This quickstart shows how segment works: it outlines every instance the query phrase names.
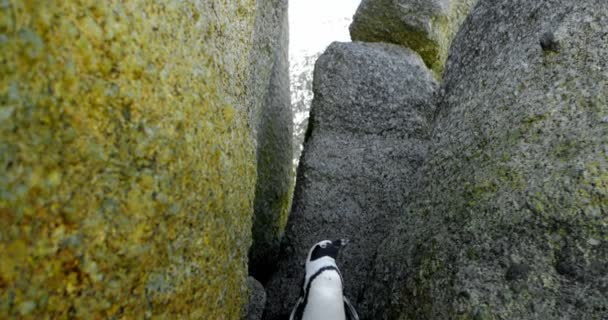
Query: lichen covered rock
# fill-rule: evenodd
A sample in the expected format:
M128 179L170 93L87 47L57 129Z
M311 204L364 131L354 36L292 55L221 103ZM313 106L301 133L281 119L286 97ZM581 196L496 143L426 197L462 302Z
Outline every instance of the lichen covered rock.
M412 49L420 54L428 67L434 71L437 77L441 76L452 40L466 16L477 0L363 0L353 18L353 22L350 27L351 38L358 41L395 43Z
M299 293L304 270L302 266L310 247L319 240L345 238L352 240L337 259L344 279L345 294L353 303L363 319L369 319L364 294L371 281L371 273L375 255L384 249L380 246L395 217L399 217L405 204L404 195L411 186L412 177L425 158L427 140L434 108L433 99L437 85L430 71L416 53L391 43L332 43L316 62L314 76L314 96L309 127L299 168L293 207L288 223L282 254L278 260L278 270L267 284L268 300L265 320L287 319Z
M373 319L604 319L608 313L608 64L608 2L598 0L569 1L481 0L455 40L447 66L428 161L420 170L416 191L410 195L401 222L388 237L376 262L376 280L366 293L371 296L394 297L388 301L375 300Z
M251 274L264 283L273 270L291 205L294 175L294 167L292 159L292 137L293 125L290 98L288 48L288 31L287 0L258 0L257 16L255 26L250 79L252 95L254 102L251 116L257 144L257 175L252 236L253 242L249 254L249 269Z
M246 300L247 251L251 242L251 223L256 171L253 138L248 123L248 101L245 88L255 13L255 1L16 1L0 1L0 317L50 318L168 318L237 319Z

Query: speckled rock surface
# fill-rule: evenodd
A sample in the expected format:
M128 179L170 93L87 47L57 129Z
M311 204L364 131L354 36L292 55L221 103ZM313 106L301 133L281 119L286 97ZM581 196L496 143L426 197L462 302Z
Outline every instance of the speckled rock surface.
M252 275L265 282L272 271L280 246L280 240L284 232L291 203L293 187L294 173L291 150L293 125L290 97L288 49L288 31L287 0L258 0L257 16L254 37L254 50L252 50L252 64L250 82L255 102L252 117L252 121L257 143L257 178L253 225L253 243L249 253L249 270Z
M420 54L425 62L435 73L437 77L441 76L452 40L466 16L477 0L363 0L354 16L350 29L351 38L358 41L395 43L412 49Z
M0 318L122 318L127 319L158 318L237 319L243 306L246 301L247 252L250 245L256 171L255 150L248 115L252 113L246 86L256 11L256 1L29 1L0 1Z
M261 283L252 277L248 277L247 282L249 293L249 301L247 305L244 317L245 320L261 320L263 314L266 301L266 294L264 288Z
M434 111L432 98L437 85L431 73L417 54L408 49L393 44L333 43L316 63L314 78L314 95L310 124L299 169L293 208L288 224L278 270L267 285L268 300L265 320L286 319L297 299L304 271L302 265L311 245L323 239L349 238L351 242L337 258L345 283L345 292L365 320L367 312L362 306L363 293L370 284L371 264L391 223L391 219L400 214L404 205L403 195L410 186L410 178L424 159L429 122Z
M374 285L368 291L369 296L394 297L387 301L375 300L373 319L606 319L608 307L608 59L608 2L589 0L575 1L481 0L454 41L443 84L428 162L422 167L417 190L408 196L409 205L399 226L389 235L377 260Z

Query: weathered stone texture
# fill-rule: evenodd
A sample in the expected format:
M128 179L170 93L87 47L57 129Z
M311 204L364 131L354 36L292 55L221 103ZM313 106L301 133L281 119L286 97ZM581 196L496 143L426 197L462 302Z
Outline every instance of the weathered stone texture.
M352 241L337 259L345 282L345 293L355 305L359 306L369 283L372 263L392 219L400 214L404 205L403 195L410 186L410 178L424 159L430 120L433 114L433 95L437 85L432 75L418 55L411 50L390 44L344 43L333 43L317 61L314 76L314 97L309 128L299 169L293 208L287 227L282 255L278 260L279 268L267 286L268 300L265 319L285 319L296 301L303 274L303 262L311 245L322 239L348 238ZM367 318L365 309L357 308L363 319Z
M363 0L354 16L350 29L352 40L372 42L386 42L398 44L412 49L420 54L425 62L435 73L436 77L440 77L444 68L451 42L463 21L477 0Z
M249 271L258 279L265 282L273 270L290 209L294 179L294 167L292 159L292 137L293 125L290 98L288 49L289 35L287 8L287 0L258 0L257 16L254 37L254 48L251 59L252 63L250 78L254 108L251 116L257 143L257 180L255 196L253 227L253 243L249 253Z
M167 318L238 319L246 299L247 252L251 242L251 228L256 174L254 140L247 115L253 113L247 85L256 9L256 1L14 1L0 1L0 318Z
M247 282L249 294L249 301L246 307L245 313L243 317L246 320L261 320L264 310L266 302L266 294L264 288L261 283L252 277L248 277Z
M375 266L375 280L366 294L375 298L372 319L605 319L608 312L608 62L608 2L591 0L573 1L481 0L454 41L443 84L428 162L420 169L416 191L409 195L402 221L383 244Z

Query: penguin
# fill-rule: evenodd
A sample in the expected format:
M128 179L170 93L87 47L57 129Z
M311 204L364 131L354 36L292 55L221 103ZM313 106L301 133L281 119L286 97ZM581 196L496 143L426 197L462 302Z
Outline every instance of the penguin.
M343 280L335 260L339 252L348 242L346 239L333 240L335 241L324 240L317 243L311 248L308 254L305 265L305 274L303 279L299 298L291 313L289 320L359 320L359 316L350 302L343 294Z

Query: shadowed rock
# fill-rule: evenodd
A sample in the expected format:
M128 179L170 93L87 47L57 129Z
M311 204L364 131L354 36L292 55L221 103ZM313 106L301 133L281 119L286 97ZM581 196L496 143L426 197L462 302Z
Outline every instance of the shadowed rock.
M248 277L247 282L249 294L249 301L247 305L244 316L244 320L261 320L263 313L266 301L266 293L262 284L252 277Z
M273 268L275 258L279 251L281 238L286 224L291 202L294 178L294 172L292 156L292 134L293 126L290 99L289 77L287 0L258 0L254 35L253 40L254 49L251 56L252 66L250 74L250 89L253 99L251 117L257 144L256 154L257 164L257 173L252 234L252 246L249 252L249 272L262 282L266 282Z

